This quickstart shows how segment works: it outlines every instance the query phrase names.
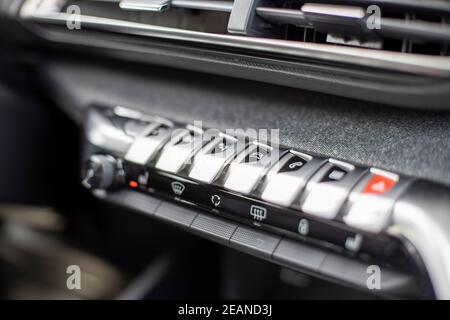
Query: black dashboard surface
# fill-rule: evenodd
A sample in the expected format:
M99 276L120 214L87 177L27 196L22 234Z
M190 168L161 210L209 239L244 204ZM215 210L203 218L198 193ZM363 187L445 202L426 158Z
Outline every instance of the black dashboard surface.
M105 61L99 64L86 61L75 62L70 60L48 60L40 64L37 80L58 103L75 119L81 124L85 108L93 104L131 107L148 113L167 117L176 121L187 122L201 120L205 127L230 128L279 129L281 143L306 151L353 162L357 164L373 166L450 185L450 113L407 110L371 103L250 81L166 68L146 67L130 64L122 64Z

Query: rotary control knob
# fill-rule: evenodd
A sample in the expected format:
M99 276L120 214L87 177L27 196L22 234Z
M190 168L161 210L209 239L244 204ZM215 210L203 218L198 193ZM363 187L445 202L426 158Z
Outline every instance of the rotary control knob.
M98 189L103 190L108 189L112 187L117 184L119 172L121 171L118 161L114 157L107 155L92 155L89 159L85 168L82 181L82 185L89 189L98 190Z

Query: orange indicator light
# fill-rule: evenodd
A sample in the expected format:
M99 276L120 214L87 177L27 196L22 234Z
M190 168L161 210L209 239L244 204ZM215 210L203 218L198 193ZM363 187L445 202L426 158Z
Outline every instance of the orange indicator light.
M138 187L138 183L135 181L131 180L129 183L129 186L132 188L137 188Z

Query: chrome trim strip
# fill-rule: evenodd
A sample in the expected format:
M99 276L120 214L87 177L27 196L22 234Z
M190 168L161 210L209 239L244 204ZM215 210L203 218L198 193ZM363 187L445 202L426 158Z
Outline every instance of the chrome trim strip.
M146 11L155 12L161 12L166 10L169 9L170 5L170 0L121 0L119 4L120 9L129 10Z
M313 13L317 14L326 15L338 16L347 18L360 19L365 17L365 12L364 8L356 6L349 6L333 4L311 3L306 3L301 6L301 11L305 13Z
M387 229L387 233L392 236L396 237L404 243L411 249L411 253L419 256L423 263L430 278L437 299L450 300L450 196L448 186L436 184L421 180L414 180L407 188L395 203L392 212L390 225Z
M157 26L106 18L81 15L80 19L82 28L89 28L117 33L137 35L163 39L176 40L202 44L216 45L231 48L247 49L262 52L279 54L281 52L285 55L300 58L310 58L331 62L343 63L415 74L439 77L450 77L450 58L448 57L407 54L358 48L334 46L330 45L282 40L207 33ZM70 14L60 12L41 10L37 10L40 1L29 0L23 5L20 15L21 19L29 21L62 25L70 18ZM75 29L69 32L77 32Z
M406 239L415 247L426 267L429 275L436 295L438 299L446 300L450 300L450 239L448 235L448 230L450 220L448 218L444 221L434 220L430 213L414 205L405 202L395 203L392 218L393 222L392 226L387 230L389 234L398 238L401 240Z
M189 9L207 10L214 11L231 12L233 5L233 1L221 1L191 0L172 0L171 6L173 7Z
M233 5L233 1L229 1L225 0L224 1L216 0L208 1L210 0L173 0L167 5L174 8L205 10L213 11L231 12ZM141 8L137 7L132 8L128 6L123 8L122 4L120 7L123 9L130 9L146 11L146 7ZM90 0L93 1L114 2L121 3L125 0Z

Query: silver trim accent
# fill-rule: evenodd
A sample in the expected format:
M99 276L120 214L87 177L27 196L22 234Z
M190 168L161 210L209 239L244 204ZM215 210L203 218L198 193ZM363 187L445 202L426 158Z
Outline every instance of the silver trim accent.
M114 109L114 114L120 117L128 118L137 120L141 120L142 116L142 113L136 110L135 110L120 106L116 106Z
M425 265L434 289L437 299L450 300L450 238L449 234L450 226L450 217L449 213L450 201L447 188L430 184L425 186L425 183L421 182L423 186L412 185L395 204L393 209L391 226L387 230L388 234L396 237L403 241L407 240L416 250Z
M231 12L233 5L233 1L219 1L197 0L172 0L171 6L173 7L189 9L205 10L216 11L227 12Z
M251 29L256 15L254 13L256 6L259 2L259 0L235 0L233 6L229 19L227 29L229 33L248 35L253 33Z
M304 13L300 10L284 9L280 8L268 7L257 7L256 12L260 17L266 20L276 23L285 23L289 24L306 26L308 23Z
M421 209L407 203L400 203L395 206L393 218L394 224L389 231L390 234L402 238L406 238L412 243L419 253L427 268L429 274L436 294L439 299L450 300L450 244L447 237L437 222L429 218L429 214ZM447 228L444 232L448 232Z
M206 33L172 28L149 25L138 23L98 17L81 15L80 19L82 28L92 28L98 30L165 39L184 41L201 44L217 45L232 48L246 49L277 54L281 52L285 55L300 58L312 58L325 61L342 63L404 72L408 73L434 76L439 77L450 77L450 58L446 57L411 54L407 54L396 52L379 51L365 48L356 48L313 43L298 42L283 40ZM20 13L20 18L25 21L29 21L61 25L65 24L70 15L66 13L44 10L38 10L39 1L33 0L28 0L23 6ZM56 0L45 0L54 2Z
M170 2L170 7L175 8L190 9L205 10L214 11L231 12L233 5L233 0L190 0L166 0ZM131 1L129 0L89 0L92 1L117 3L119 3L122 1ZM140 2L144 0L134 0Z
M301 11L305 13L310 13L326 15L338 16L347 18L360 19L364 17L366 13L364 9L360 7L354 6L349 6L332 4L310 3L306 3L301 7Z
M120 9L131 10L146 11L157 12L161 12L166 10L169 9L171 1L169 0L121 0L119 4Z
M113 2L120 2L120 8L128 10L146 11L157 12L161 12L166 10L170 7L175 8L190 9L203 10L225 12L231 12L233 7L233 1L220 1L198 0L130 0L113 0Z

